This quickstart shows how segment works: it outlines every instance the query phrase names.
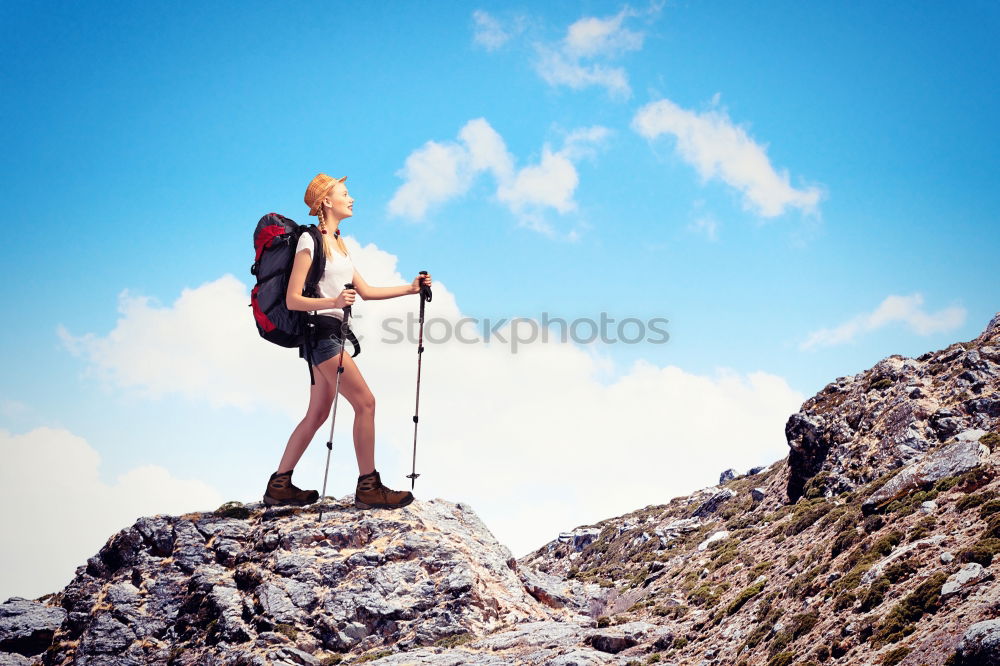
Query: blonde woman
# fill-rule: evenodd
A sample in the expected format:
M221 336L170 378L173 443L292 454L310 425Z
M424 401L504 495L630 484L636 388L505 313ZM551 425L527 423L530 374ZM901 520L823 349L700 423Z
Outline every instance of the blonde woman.
M291 476L295 466L318 430L327 419L335 396L338 366L342 357L343 369L339 382L340 392L354 408L353 441L360 473L355 494L355 506L359 508L400 508L415 499L410 491L396 491L383 486L374 463L374 421L375 399L354 359L347 353L342 354L343 336L338 327L344 316L343 307L352 305L358 294L365 300L378 300L419 293L422 284L431 285L431 275L418 275L411 284L388 287L369 286L355 268L340 233L340 222L353 215L353 200L345 184L346 176L335 180L320 172L309 184L304 197L310 215L316 215L324 243L326 263L319 285L320 298L302 296L308 270L312 262L313 240L309 233L302 233L297 247L286 293L286 303L289 310L316 312L317 316L336 319L322 328L330 334L320 337L313 348L306 351L315 372L306 415L291 434L276 472L271 475L264 496L267 505L301 505L316 502L319 498L317 490L302 490L291 484ZM344 289L345 283L353 283L355 289Z

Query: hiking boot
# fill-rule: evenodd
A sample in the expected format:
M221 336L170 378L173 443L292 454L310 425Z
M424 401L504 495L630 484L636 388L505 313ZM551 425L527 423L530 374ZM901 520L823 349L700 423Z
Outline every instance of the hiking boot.
M394 509L403 507L411 503L415 499L410 491L398 491L392 490L382 485L378 471L376 470L371 473L359 476L355 498L355 507L363 509L372 508L379 508Z
M262 501L268 505L293 505L300 506L316 502L320 498L317 490L302 490L291 483L292 471L280 473L276 472L271 475Z

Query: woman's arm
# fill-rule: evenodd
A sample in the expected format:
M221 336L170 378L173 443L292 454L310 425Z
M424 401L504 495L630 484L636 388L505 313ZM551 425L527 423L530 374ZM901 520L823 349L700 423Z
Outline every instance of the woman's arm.
M354 272L354 291L358 292L358 296L368 301L379 301L386 298L394 298L398 296L404 296L417 293L420 289L414 290L412 284L402 284L397 287L374 287L367 283L355 267Z
M355 286L355 291L365 300L378 300L392 298L400 296L418 293L420 291L411 284L392 287L372 287L362 278L359 272L355 269L353 277L353 283Z
M295 255L286 292L286 306L288 310L297 311L312 311L337 307L335 298L315 298L302 296L305 280L311 264L311 254L306 250L301 250Z

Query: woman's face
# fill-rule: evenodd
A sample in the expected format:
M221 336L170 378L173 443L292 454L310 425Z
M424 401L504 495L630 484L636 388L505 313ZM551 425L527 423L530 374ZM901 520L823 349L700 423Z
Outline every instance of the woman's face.
M353 206L354 200L349 194L346 185L341 182L337 182L334 186L329 195L325 198L330 204L333 213L338 220L353 216Z

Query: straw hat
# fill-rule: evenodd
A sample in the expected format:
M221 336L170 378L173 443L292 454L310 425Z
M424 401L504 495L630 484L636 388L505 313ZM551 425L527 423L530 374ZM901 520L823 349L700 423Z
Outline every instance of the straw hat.
M323 198L327 195L337 182L345 182L346 176L338 179L334 179L323 173L318 173L309 184L305 193L304 200L309 209L309 215L317 215L322 204Z

